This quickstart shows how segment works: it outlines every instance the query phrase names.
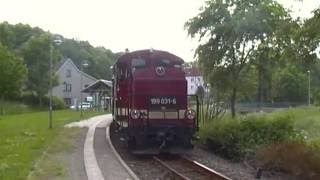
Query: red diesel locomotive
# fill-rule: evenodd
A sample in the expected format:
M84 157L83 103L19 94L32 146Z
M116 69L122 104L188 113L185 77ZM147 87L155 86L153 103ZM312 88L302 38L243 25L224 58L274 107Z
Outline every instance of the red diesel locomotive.
M184 62L182 59L168 52L150 49L124 53L113 66L113 113L114 121L118 126L120 130L126 134L126 139L128 146L134 153L144 152L151 149L156 153L165 152L174 152L175 150L188 149L192 148L191 140L198 126L197 115L196 111L188 107L187 84L182 66ZM198 106L193 109L199 110Z

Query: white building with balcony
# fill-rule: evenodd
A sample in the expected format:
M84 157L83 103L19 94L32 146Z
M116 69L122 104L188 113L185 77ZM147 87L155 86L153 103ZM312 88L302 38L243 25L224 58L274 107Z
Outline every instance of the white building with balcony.
M184 69L186 76L187 83L188 85L188 91L187 89L188 95L195 95L198 89L198 87L202 86L204 89L204 82L203 77L200 72L197 68L191 67L193 68L186 68Z

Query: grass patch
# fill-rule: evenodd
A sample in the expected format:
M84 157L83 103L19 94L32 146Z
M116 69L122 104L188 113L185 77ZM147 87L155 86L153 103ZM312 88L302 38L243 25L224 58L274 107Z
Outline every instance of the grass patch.
M312 141L320 138L320 130L319 132L320 126L320 108L318 107L307 107L303 108L294 108L282 111L276 111L267 115L271 118L276 119L280 118L284 116L289 116L293 119L294 123L294 127L298 130L302 132L307 139L307 141Z
M30 180L56 179L72 179L72 178L68 172L70 167L70 163L72 154L75 147L76 141L79 141L79 136L84 133L88 130L85 128L65 128L53 141L37 164L35 166L34 171L31 172L28 178Z
M53 111L53 129L49 130L48 127L48 112L42 112L30 113L15 115L10 115L0 116L0 166L0 179L6 180L17 179L15 180L26 179L30 171L34 170L33 168L38 158L40 158L42 154L59 135L63 130L63 125L64 125L70 122L79 120L80 112L64 110L62 111ZM87 117L99 114L94 112L85 112L83 117Z
M0 105L0 117L1 119L1 115L19 114L35 112L38 112L44 109L45 108L43 108L32 106L27 105L20 102L8 101L2 101Z

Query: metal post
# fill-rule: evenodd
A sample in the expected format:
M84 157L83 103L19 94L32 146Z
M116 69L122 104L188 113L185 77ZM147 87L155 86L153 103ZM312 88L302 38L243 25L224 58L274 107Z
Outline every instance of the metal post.
M53 110L52 105L52 90L53 86L52 82L53 74L53 45L52 43L56 44L54 45L59 45L63 42L61 36L55 36L53 40L52 37L50 37L49 44L50 53L49 58L49 91L49 129L51 129L53 128L53 124L52 111Z
M310 74L310 70L306 71L308 72L308 106L310 106L311 93L310 90L310 80L311 82Z
M82 103L83 99L82 101L83 95L82 97L83 82L83 73L82 75L83 71L82 73L83 69L83 63L81 60L81 66L80 64L81 73L80 71L81 74L80 87L81 85L80 90L80 109L81 113L80 116L82 119L83 115Z
M49 83L50 81L49 88L49 129L52 129L52 60L53 48L51 44L51 40L50 42L50 57L48 58L50 58L49 62L50 60L49 73Z

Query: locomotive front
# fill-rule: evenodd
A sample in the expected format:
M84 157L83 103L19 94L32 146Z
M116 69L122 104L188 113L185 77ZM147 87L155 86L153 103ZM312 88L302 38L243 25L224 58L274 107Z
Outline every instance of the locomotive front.
M118 59L119 69L123 69L125 76L125 85L120 83L120 78L116 89L118 96L116 103L120 109L127 106L125 117L121 118L118 115L118 118L123 120L127 118L127 122L121 124L126 124L125 130L127 134L128 145L137 152L142 149L156 149L161 152L166 151L172 152L175 149L185 149L192 148L191 140L196 128L196 112L188 107L187 86L187 82L185 78L185 74L182 68L183 60L175 55L162 51L145 50L143 51L138 51L126 54ZM121 62L125 63L121 67Z

